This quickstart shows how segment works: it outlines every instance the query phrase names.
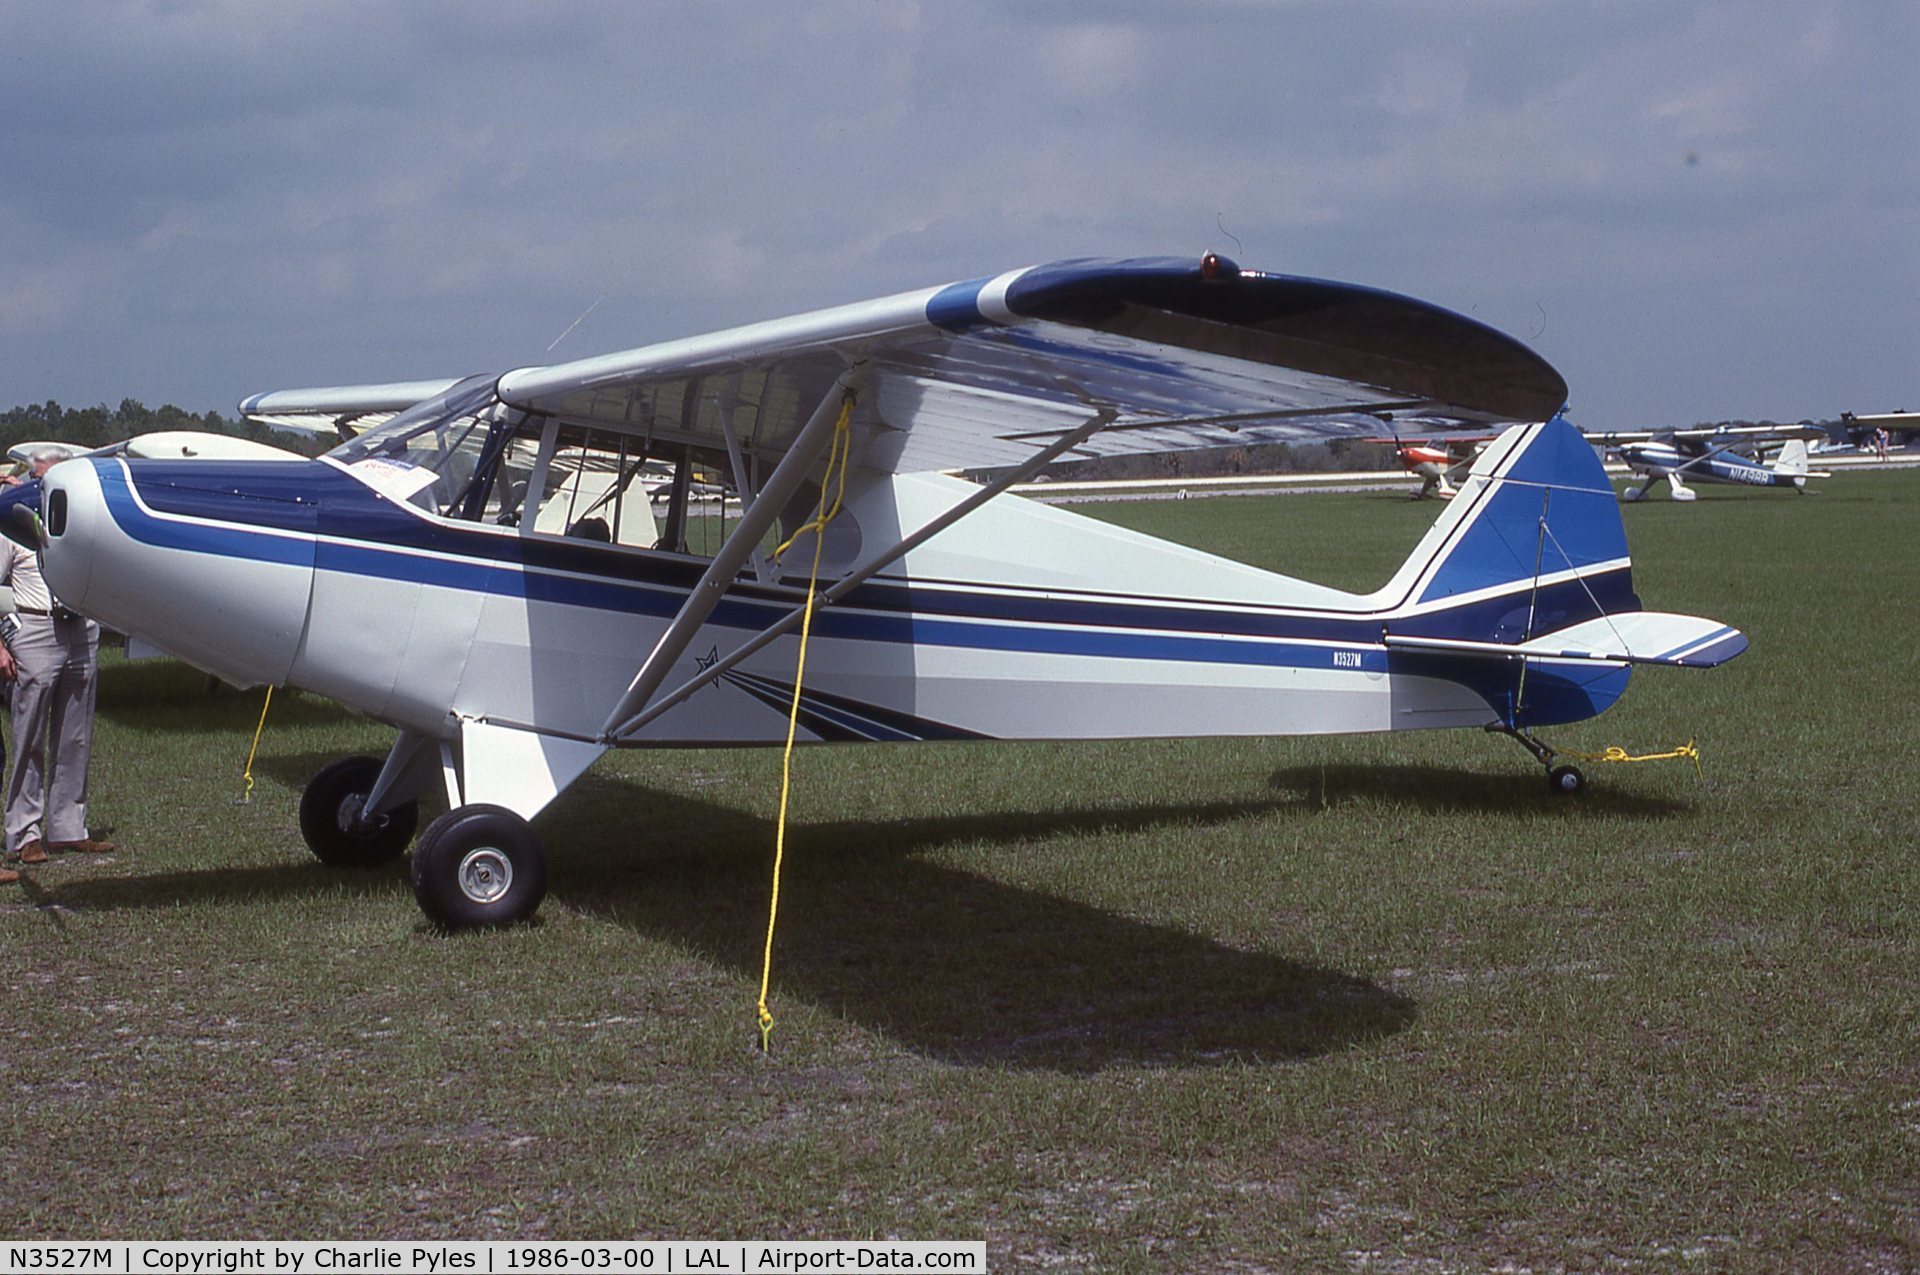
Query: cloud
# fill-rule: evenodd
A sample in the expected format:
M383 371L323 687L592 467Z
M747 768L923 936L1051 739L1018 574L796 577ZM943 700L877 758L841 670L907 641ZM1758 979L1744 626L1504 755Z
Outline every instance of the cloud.
M1143 32L1131 26L1117 23L1073 23L1045 35L1039 45L1038 59L1041 82L1048 91L1073 101L1091 102L1139 91L1146 62Z
M560 351L583 355L1066 255L1233 250L1219 226L1240 238L1246 263L1377 283L1453 305L1528 334L1548 311L1547 352L1620 412L1808 413L1830 385L1796 387L1762 369L1738 384L1686 371L1795 339L1793 318L1817 309L1859 350L1825 379L1890 387L1893 337L1914 324L1914 263L1892 256L1919 191L1911 96L1883 90L1909 77L1912 23L1898 3L1591 6L1386 2L1359 23L1345 4L895 5L853 0L725 12L691 4L289 3L70 4L25 0L4 10L0 214L0 401L143 398L212 407L275 384L429 375L541 360L557 332L605 295ZM1689 331L1661 334L1664 366L1641 349L1668 314L1687 315ZM1706 315L1707 297L1739 298L1739 310Z

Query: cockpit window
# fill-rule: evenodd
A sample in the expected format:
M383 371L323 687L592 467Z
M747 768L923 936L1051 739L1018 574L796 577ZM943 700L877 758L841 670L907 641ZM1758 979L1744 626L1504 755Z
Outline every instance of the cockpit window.
M486 485L500 456L497 441L509 410L495 397L493 376L473 376L327 453L388 497L446 516L478 516L482 511L464 509L477 480Z
M654 549L702 557L712 556L738 519L739 503L725 453L700 452L681 443L661 444L646 434L527 414L498 400L492 375L464 380L326 454L386 497L438 516L518 529L522 535L565 537L632 549ZM766 556L780 535L769 530L752 564L756 575L767 574Z

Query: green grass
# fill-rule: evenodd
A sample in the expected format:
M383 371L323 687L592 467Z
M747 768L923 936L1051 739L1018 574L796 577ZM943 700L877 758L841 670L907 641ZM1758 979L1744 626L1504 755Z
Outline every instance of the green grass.
M1626 510L1646 605L1716 615L1749 631L1753 650L1717 672L1645 671L1613 713L1551 736L1573 748L1664 748L1698 735L1707 779L1678 763L1592 767L1585 797L1556 801L1519 748L1472 732L1331 739L807 750L801 755L774 987L775 1053L759 1056L752 1027L779 768L775 752L623 753L609 758L539 821L553 859L552 893L532 927L445 939L423 925L400 870L338 874L309 861L294 826L299 784L340 752L381 750L384 732L307 696L281 696L267 725L253 805L233 806L258 695L205 695L184 668L111 664L103 673L95 810L128 850L106 862L59 861L0 893L0 1060L8 1079L5 1236L868 1236L986 1238L996 1269L1906 1270L1920 1263L1920 802L1914 776L1920 474L1845 475L1813 498L1707 490L1692 508L1656 502ZM1433 506L1366 493L1101 506L1099 515L1351 589L1380 584L1434 514Z

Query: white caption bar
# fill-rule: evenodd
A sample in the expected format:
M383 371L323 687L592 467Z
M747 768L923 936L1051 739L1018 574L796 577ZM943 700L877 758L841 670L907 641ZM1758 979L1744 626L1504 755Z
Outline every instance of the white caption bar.
M985 1241L872 1241L429 1242L207 1241L0 1242L0 1272L111 1272L123 1275L237 1275L254 1272L306 1275L347 1272L353 1275L545 1275L576 1272L661 1275L752 1275L759 1272L793 1273L883 1271L984 1272L988 1270Z

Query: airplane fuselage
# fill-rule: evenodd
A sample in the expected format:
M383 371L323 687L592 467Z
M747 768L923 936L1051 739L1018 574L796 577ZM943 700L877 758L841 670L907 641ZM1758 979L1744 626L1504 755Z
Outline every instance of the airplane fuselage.
M1624 557L1526 581L1476 580L1460 563L1417 559L1380 593L1355 596L1245 566L1035 503L1002 498L938 535L814 621L802 702L802 737L820 740L1035 739L1334 733L1485 724L1514 718L1517 664L1387 648L1386 634L1518 638L1632 603ZM699 577L705 560L439 517L379 493L337 463L222 465L105 460L68 464L49 477L47 577L69 603L238 684L288 684L317 692L414 734L447 740L474 721L600 740L607 710ZM799 639L789 634L621 744L773 744L784 737ZM926 474L860 479L828 544L827 572L842 570L860 542L904 536L974 490L958 480ZM680 675L688 678L803 602L805 580L790 574L776 581L739 580L688 649ZM1537 724L1591 717L1625 689L1626 668L1532 663L1526 684L1525 721Z
M1651 478L1664 478L1678 473L1685 481L1729 484L1759 487L1796 487L1804 483L1804 475L1785 474L1751 458L1727 451L1702 458L1702 452L1690 452L1665 442L1628 445L1622 449L1622 458L1633 471Z
M713 557L623 543L625 479L584 498L555 470L559 425L549 421L528 479L507 464L507 422L476 452L435 416L420 433L444 444L427 465L350 444L315 462L70 461L0 496L0 527L40 550L47 582L66 603L236 683L287 685L317 692L398 728L387 759L344 757L315 773L300 797L302 839L326 863L376 865L413 848L410 875L427 916L447 928L504 924L529 916L545 891L545 855L529 822L611 746L774 745L789 737L818 742L1300 735L1489 726L1515 736L1545 765L1553 792L1576 792L1584 781L1528 728L1596 716L1621 696L1634 661L1711 667L1743 651L1747 639L1728 625L1641 609L1613 490L1586 439L1560 418L1502 434L1391 580L1364 596L1306 583L937 474L859 470L809 497L774 473ZM662 541L688 545L684 478L675 478ZM414 839L422 797L443 782L448 806ZM815 578L831 602L803 625ZM789 539L771 553L776 513Z

